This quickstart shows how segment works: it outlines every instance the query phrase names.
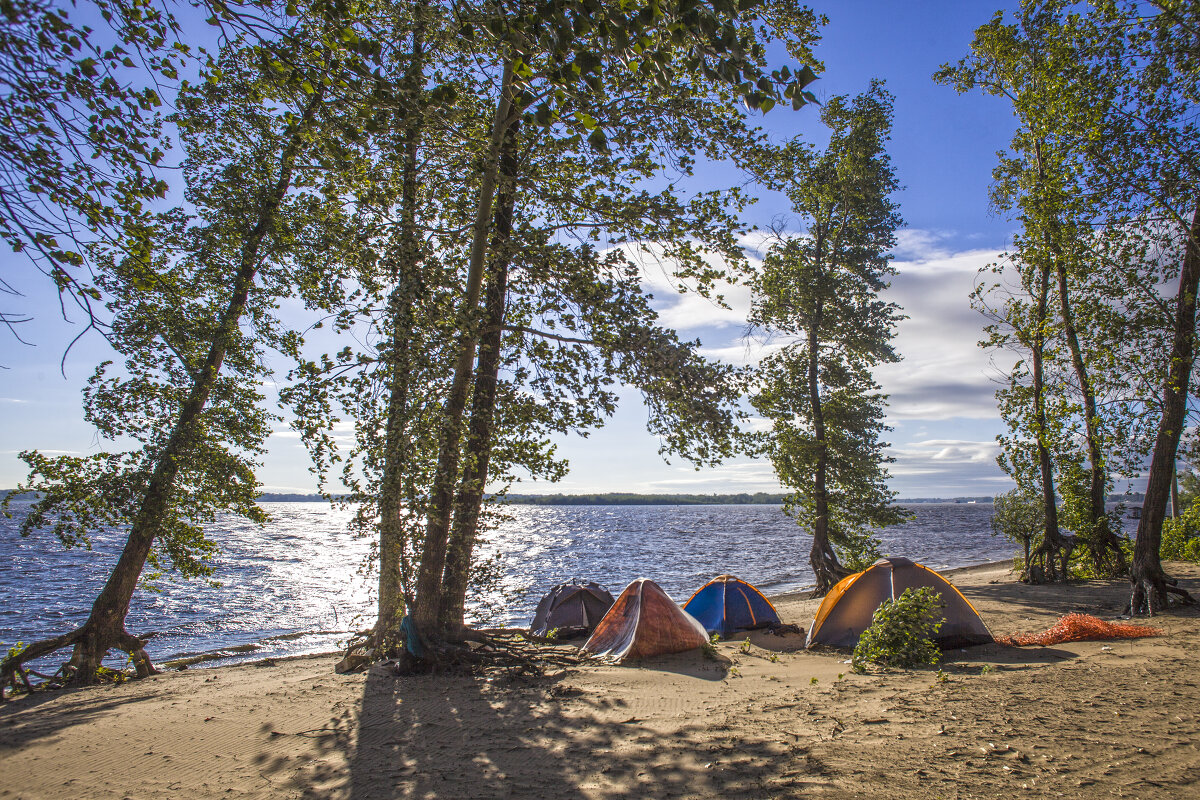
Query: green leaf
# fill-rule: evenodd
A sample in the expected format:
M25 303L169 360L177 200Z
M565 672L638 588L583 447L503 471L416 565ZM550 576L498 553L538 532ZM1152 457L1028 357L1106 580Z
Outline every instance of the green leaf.
M597 128L591 132L587 138L587 142L592 149L598 152L606 154L609 152L607 137L602 129Z

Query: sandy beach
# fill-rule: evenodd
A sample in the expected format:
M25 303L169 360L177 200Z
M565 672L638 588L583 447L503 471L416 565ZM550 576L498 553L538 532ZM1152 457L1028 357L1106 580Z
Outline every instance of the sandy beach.
M1008 798L1014 796L1172 798L1200 797L1200 608L1189 606L1152 620L1166 635L1146 639L1020 648L992 645L947 653L941 668L856 676L846 654L806 652L802 636L751 635L719 644L717 660L693 653L627 666L585 665L534 678L396 677L383 667L352 675L335 675L333 655L169 673L141 681L19 698L0 707L0 798L421 798L752 798L791 797ZM948 571L996 635L1041 630L1072 610L1114 619L1128 599L1124 580L1032 587L1018 583L1005 564ZM818 602L785 595L776 602L783 621L807 627ZM1186 590L1200 596L1200 567L1170 564Z

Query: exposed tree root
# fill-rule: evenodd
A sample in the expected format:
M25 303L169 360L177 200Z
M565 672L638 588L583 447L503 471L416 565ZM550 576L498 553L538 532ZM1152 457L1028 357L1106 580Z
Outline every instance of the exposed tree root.
M1132 586L1130 604L1125 608L1125 613L1132 616L1142 615L1153 616L1170 606L1170 595L1179 595L1178 604L1195 604L1196 600L1185 590L1179 587L1177 579L1172 579L1160 570L1156 573L1132 577L1131 582Z
M102 669L102 660L109 650L118 649L127 652L133 664L135 676L139 678L158 673L144 647L151 636L137 637L123 630L104 637L87 624L63 635L35 642L6 657L0 664L0 703L10 688L15 692L90 685L107 680L129 678L126 672ZM24 664L69 646L73 647L72 657L50 676L28 668ZM38 684L28 679L31 675L41 679Z
M832 548L827 541L822 548L815 543L810 556L810 564L814 571L816 585L811 596L815 598L824 597L840 580L854 573L850 569L842 565L838 560Z
M573 647L537 640L521 630L497 629L486 633L476 630L462 643L427 643L427 656L422 664L397 664L397 674L408 674L407 669L411 666L422 672L461 674L485 674L500 671L510 674L541 676L550 668L566 668L578 666L590 660L591 656ZM410 657L407 661L414 662L419 661Z
M381 654L373 648L374 638L369 631L358 634L348 646L344 656L335 669L341 673L358 671L380 661L391 662L394 673L402 675L429 674L489 674L496 671L525 675L543 675L547 669L574 667L586 662L592 657L573 647L560 644L557 640L535 636L522 629L497 628L481 629L466 628L458 631L450 638L435 640L422 637L424 657L418 658L402 647L398 653Z
M1023 576L1025 582L1033 584L1064 582L1070 578L1069 562L1076 545L1076 537L1060 535L1054 538L1044 537L1041 543L1029 553Z

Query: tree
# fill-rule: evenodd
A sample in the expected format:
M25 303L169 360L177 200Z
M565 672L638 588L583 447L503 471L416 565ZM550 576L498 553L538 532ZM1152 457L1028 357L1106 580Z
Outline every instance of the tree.
M815 98L803 88L816 77L808 67L793 75L788 69L769 71L762 66L765 52L760 31L796 9L788 2L765 7L656 2L634 11L621 4L560 2L526 15L484 6L482 19L471 19L464 30L491 40L500 76L489 140L482 163L464 286L455 324L460 334L456 364L440 425L438 463L430 493L428 520L412 613L417 628L434 636L439 631L443 581L456 485L460 468L460 441L478 344L478 316L501 154L509 130L530 110L536 123L549 124L562 119L563 106L598 89L606 72L624 73L628 69L661 88L669 87L678 74L689 72L720 83L752 108L766 110L786 98L796 109ZM608 148L606 131L580 116L576 123L590 130L588 144L600 151ZM783 29L811 20L811 13L802 13L778 26Z
M643 389L650 402L652 428L664 438L664 449L706 461L728 453L736 433L734 371L707 363L673 333L657 326L636 267L620 249L601 254L589 240L653 251L656 257L669 256L678 275L707 286L718 274L705 262L705 251L739 259L734 222L716 194L681 202L674 191L647 191L649 181L689 172L697 153L723 158L744 128L743 117L725 98L724 80L694 71L665 87L644 71L591 74L586 90L573 86L549 107L528 105L506 128L495 176L496 191L475 306L466 318L444 305L426 312L421 304L398 333L424 343L415 350L438 360L445 372L431 380L406 381L411 407L426 409L420 447L407 449L408 471L418 477L402 507L448 525L441 573L435 576L437 555L406 526L403 564L394 564L380 548L380 570L397 578L410 614L422 590L410 567L419 562L437 599L437 624L417 623L429 641L460 636L486 487L491 482L504 486L515 468L555 477L564 469L549 452L547 434L598 426L615 405L614 381L622 380ZM431 243L422 248L423 275L435 296L453 301L472 272L474 239L465 242L455 232L475 224L462 198L472 198L484 177L457 160L464 151L486 165L492 133L470 125L513 77L502 61L491 76L457 81L454 106L462 109L457 127L440 139L440 122L431 118L424 129L418 182L423 199L418 227ZM360 371L342 385L380 385L369 374L384 366L386 355L378 350L368 355L346 353L305 371L293 391L318 418L330 408L317 396L333 391L345 411L358 414L361 432L379 431L383 405L394 391L345 393L334 384L310 378L342 369ZM553 87L554 54L525 53L526 85ZM434 74L460 58L482 58L460 40L430 50L430 69ZM383 612L383 592L373 640L387 651L395 639L396 611ZM465 374L453 368L464 335L474 339L479 352ZM361 485L365 497L381 496L385 484L374 471ZM377 438L371 445L361 436L354 458L366 465L372 448L388 446ZM305 439L320 448L323 423L304 421ZM460 416L458 433L449 432L447 417ZM431 453L429 430L440 438ZM435 507L448 497L450 509Z
M208 560L215 548L201 527L223 511L263 523L254 471L272 416L260 408L263 346L286 346L290 335L274 318L275 299L293 293L312 298L326 291L330 253L326 233L342 214L338 187L322 156L322 136L355 120L355 97L333 92L345 63L338 51L308 49L303 70L272 63L260 49L232 44L215 65L222 77L184 88L175 123L187 155L188 207L141 218L145 224L127 227L120 245L96 247L97 287L111 316L111 340L124 361L119 369L106 361L95 372L85 393L85 414L103 440L136 442L140 448L88 457L48 457L35 452L23 454L32 471L22 490L40 493L23 524L23 534L48 525L66 546L83 546L97 527L127 525L130 530L118 561L83 625L67 634L33 644L6 658L0 668L6 681L25 662L67 646L75 648L67 671L73 684L91 683L105 654L114 647L129 652L141 677L154 671L143 640L125 630L125 618L146 564L192 577L209 574Z
M1021 282L1021 295L994 301L1000 285L980 287L973 296L974 306L993 318L985 347L1014 349L1029 356L1013 366L1009 388L998 394L1011 434L1000 439L1005 449L1001 463L1025 489L1039 485L1044 529L1025 569L1029 581L1064 580L1070 575L1068 563L1077 541L1061 535L1057 490L1074 499L1079 482L1087 483L1085 503L1070 502L1078 542L1086 545L1096 575L1125 574L1124 558L1104 505L1110 483L1107 460L1108 436L1097 402L1097 382L1076 317L1073 297L1096 264L1087 252L1091 231L1072 168L1080 152L1078 140L1063 130L1062 118L1089 113L1091 100L1079 86L1062 80L1074 67L1074 52L1063 42L1055 4L1024 3L1011 24L1000 14L976 31L971 55L954 66L944 66L934 77L964 92L974 88L1007 98L1019 123L1010 155L1002 155L993 188L993 203L1002 210L1017 209L1022 226L1011 262ZM1084 471L1074 455L1071 416L1083 416L1078 432L1085 443L1087 467ZM1055 359L1066 356L1073 381L1054 378ZM1022 448L1032 449L1038 477L1034 478Z
M869 530L903 521L905 512L890 505L895 493L887 489L882 417L885 398L870 373L873 366L899 360L890 343L901 309L879 297L892 270L889 252L902 221L890 196L898 188L885 148L891 127L892 97L878 81L856 98L834 97L827 102L821 115L831 134L825 151L794 142L779 153L775 174L807 229L800 237L780 234L768 252L756 283L751 323L771 335L787 337L780 349L764 358L757 379L760 386L750 399L756 410L773 423L765 446L781 482L791 490L784 508L813 533L810 561L816 576L816 594L824 594L850 570L839 561L839 554L859 567L878 552Z
M273 51L271 60L287 63L288 17L276 13L271 0L158 4L110 0L65 4L34 0L14 0L3 5L0 29L0 151L0 237L16 252L22 254L59 289L63 315L75 304L88 320L84 332L108 333L102 300L89 269L88 250L98 243L120 246L125 230L142 224L146 208L167 196L169 168L162 161L171 147L170 129L162 123L183 72L199 60L212 65L212 55L188 43L195 39L175 15L181 5L189 16L202 10L211 15L206 21L228 39L238 36ZM29 317L0 309L0 322L20 341L17 325ZM329 6L308 10L334 19L338 12ZM19 294L10 282L0 279L0 293ZM148 287L156 277L148 271L138 279Z
M994 498L991 526L993 535L1000 535L1022 546L1023 550L1023 573L1027 573L1033 547L1044 531L1044 521L1042 517L1044 510L1040 496L1032 496L1025 490L1017 488ZM1027 576L1022 579L1028 580Z
M64 304L78 303L91 321L99 297L82 270L88 242L118 240L125 224L140 217L143 203L164 197L167 186L155 172L166 147L161 138L160 98L155 82L174 79L189 50L182 44L174 50L154 44L173 35L174 20L157 6L96 0L91 9L108 24L99 32L80 22L75 11L41 0L15 0L4 5L0 36L1 87L0 100L0 236L15 252L24 253L61 291ZM0 322L16 335L14 326L26 318L17 313L0 311ZM0 292L18 294L9 282L0 280Z
M1190 601L1190 595L1173 584L1162 568L1159 552L1166 506L1174 480L1176 457L1185 421L1196 354L1196 307L1200 281L1200 203L1194 193L1200 182L1200 130L1195 119L1200 97L1194 61L1200 53L1200 10L1192 4L1165 0L1152 4L1158 13L1147 14L1136 3L1104 3L1085 19L1073 19L1075 35L1092 46L1084 54L1094 74L1102 75L1112 89L1103 116L1081 131L1105 145L1088 150L1086 177L1096 196L1103 199L1112 224L1149 223L1148 238L1157 239L1171 264L1162 277L1177 274L1178 286L1172 305L1170 345L1162 360L1161 409L1130 573L1132 587L1130 612L1152 615L1167 605L1169 593ZM1136 246L1135 257L1145 251Z
M1025 160L1037 178L1025 201L1027 238L1040 243L1027 260L1041 270L1064 250L1055 223L1081 223L1096 232L1086 239L1106 267L1102 280L1084 282L1093 297L1105 299L1112 313L1093 317L1115 325L1099 325L1100 340L1092 352L1122 352L1123 359L1104 363L1109 374L1097 377L1094 359L1084 386L1127 384L1140 392L1115 404L1121 414L1131 415L1133 425L1109 425L1109 429L1156 430L1132 444L1143 451L1153 444L1145 501L1130 571L1132 612L1153 613L1165 605L1168 592L1188 596L1168 581L1158 558L1162 521L1173 481L1175 458L1187 413L1190 380L1195 358L1195 298L1200 276L1200 207L1195 198L1200 133L1194 120L1199 95L1193 70L1199 17L1194 5L1166 0L1158 3L1102 2L1081 13L1064 2L1023 2L1016 26L1004 26L998 16L987 29L1017 49L1026 79L1015 102L1026 126ZM1174 299L1161 296L1158 286L1177 283ZM1062 304L1063 328L1066 332L1070 309Z

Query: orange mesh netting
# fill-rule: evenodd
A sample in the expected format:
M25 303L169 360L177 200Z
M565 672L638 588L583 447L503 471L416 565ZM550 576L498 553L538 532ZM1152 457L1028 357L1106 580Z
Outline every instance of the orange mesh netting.
M1062 617L1057 623L1042 633L1020 634L1009 636L997 636L996 641L1002 644L1015 646L1036 645L1044 646L1074 641L1120 639L1130 639L1162 635L1161 629L1140 625L1108 622L1086 614L1072 613Z

